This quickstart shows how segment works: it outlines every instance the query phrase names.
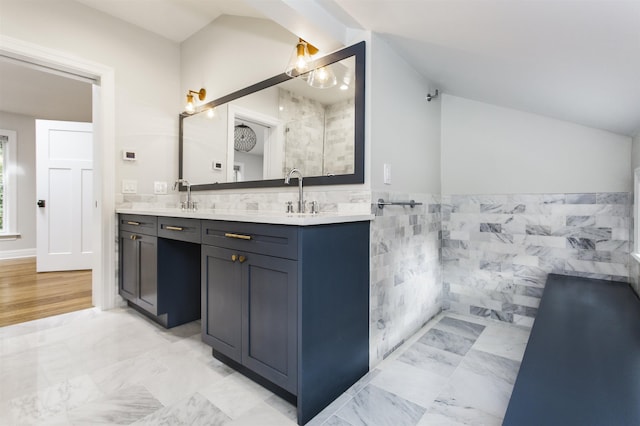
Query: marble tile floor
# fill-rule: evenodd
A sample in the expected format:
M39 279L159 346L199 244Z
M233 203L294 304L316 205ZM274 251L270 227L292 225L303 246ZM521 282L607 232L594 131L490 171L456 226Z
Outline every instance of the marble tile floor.
M211 357L211 349L200 341L200 325L197 321L167 331L130 309L118 309L104 312L90 309L0 328L0 425L107 425L123 424L146 425L223 425L280 426L295 425L295 407ZM311 421L309 425L487 425L501 424L528 338L530 330L488 320L445 312L437 316Z

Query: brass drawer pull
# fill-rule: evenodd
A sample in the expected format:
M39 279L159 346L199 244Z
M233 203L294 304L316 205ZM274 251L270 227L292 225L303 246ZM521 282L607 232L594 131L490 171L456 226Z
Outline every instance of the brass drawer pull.
M251 236L247 235L238 234L232 233L225 233L224 236L228 238L240 239L245 240L251 240L252 238Z
M128 226L129 225L138 226L141 224L139 222L131 221L127 221Z
M165 226L166 231L167 230L178 231L183 231L184 229L183 227L171 226Z

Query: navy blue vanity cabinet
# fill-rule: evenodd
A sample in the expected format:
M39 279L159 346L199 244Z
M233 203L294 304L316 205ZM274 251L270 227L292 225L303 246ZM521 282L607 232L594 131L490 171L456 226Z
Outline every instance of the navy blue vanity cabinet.
M167 328L196 320L200 317L200 221L193 219L170 218L141 215L120 214L119 219L119 293L130 306Z
M120 215L120 234L119 239L120 257L120 281L119 285L120 295L128 301L135 304L153 315L157 315L157 234L156 230L157 218L152 216L132 215Z
M213 355L296 405L300 424L306 423L368 371L369 351L369 222L360 222L307 226L295 226L202 220L202 339L213 348Z
M242 330L242 271L240 265L236 263L238 255L236 251L217 247L202 245L202 252L202 325L202 337L205 342L221 353L240 364L242 356L241 350Z
M220 353L289 392L295 395L297 387L296 323L297 319L297 262L293 259L263 254L271 251L277 255L282 255L282 248L288 246L288 238L293 228L282 226L246 224L230 227L224 222L205 221L203 229L203 299L206 303L203 307L203 340ZM218 246L210 246L206 244L214 242ZM292 250L291 254L294 258L296 253Z

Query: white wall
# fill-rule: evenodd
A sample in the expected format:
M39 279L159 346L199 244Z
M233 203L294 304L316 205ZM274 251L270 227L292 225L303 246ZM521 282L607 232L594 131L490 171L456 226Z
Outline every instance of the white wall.
M0 112L0 128L17 132L17 164L18 168L17 185L17 230L21 237L14 240L0 240L0 258L7 257L17 257L25 255L34 255L36 246L36 214L35 151L35 118L16 114Z
M366 81L370 85L371 107L370 129L371 133L371 185L373 190L381 191L421 192L435 194L440 194L440 100L427 102L425 97L430 90L430 83L426 80L388 45L380 36L374 33L372 39L371 55L368 59L371 63L371 73ZM391 164L392 184L387 186L383 182L383 166L386 162Z
M640 167L640 133L633 138L632 144L631 167L631 171L636 170L634 169Z
M122 148L137 150L139 160L134 163L126 163L116 159L116 192L119 192L121 179L134 179L138 181L138 193L153 193L153 180L173 181L177 175L177 159L178 115L183 107L184 97L180 95L180 58L179 45L70 0L49 1L45 0L18 1L12 0L0 0L0 34L54 49L113 68L115 73L116 135L116 158L121 158Z
M198 90L203 86L207 91L206 101L213 100L284 72L292 50L298 38L282 27L269 20L223 15L185 41L181 45L181 90L186 95L187 90Z
M630 172L631 138L559 120L448 95L444 95L442 102L442 194L505 194L530 193L627 192L631 190L633 180Z

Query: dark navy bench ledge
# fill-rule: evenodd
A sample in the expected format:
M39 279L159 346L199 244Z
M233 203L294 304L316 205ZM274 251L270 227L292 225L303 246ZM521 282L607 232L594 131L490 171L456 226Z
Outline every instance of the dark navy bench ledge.
M543 425L640 425L640 301L627 283L550 274L548 279L503 423L510 426Z

